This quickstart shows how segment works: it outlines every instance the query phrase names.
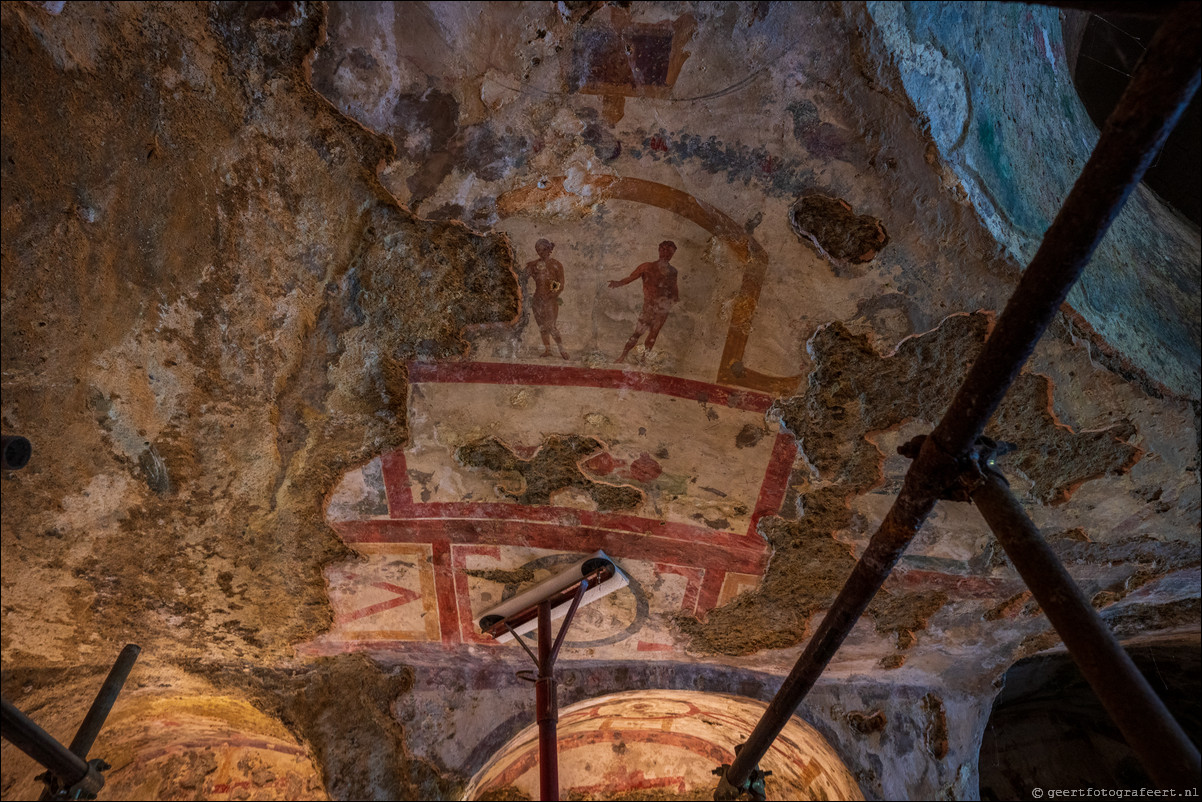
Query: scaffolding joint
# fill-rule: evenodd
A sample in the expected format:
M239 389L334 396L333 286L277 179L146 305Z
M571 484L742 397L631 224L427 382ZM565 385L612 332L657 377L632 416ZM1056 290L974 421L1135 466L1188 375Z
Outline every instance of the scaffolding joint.
M912 460L918 460L921 456L927 469L922 478L925 489L929 491L929 495L940 500L971 503L973 494L990 475L1005 480L996 467L996 458L1015 449L1013 444L996 441L984 435L978 436L973 446L963 455L956 455L943 448L936 438L926 435L919 435L898 446L897 451L900 455Z
M101 772L108 771L112 767L102 759L92 759L87 761L87 772L76 782L69 786L63 785L59 777L52 771L47 770L34 778L44 783L46 789L44 798L55 800L95 800L99 792L104 786L104 778Z
M719 777L719 783L713 797L716 802L727 802L745 799L755 802L764 802L766 798L766 779L773 772L761 770L758 764L752 768L746 780L738 786L733 785L727 777L732 764L723 764L717 768L713 769L711 773ZM743 745L735 747L736 757Z

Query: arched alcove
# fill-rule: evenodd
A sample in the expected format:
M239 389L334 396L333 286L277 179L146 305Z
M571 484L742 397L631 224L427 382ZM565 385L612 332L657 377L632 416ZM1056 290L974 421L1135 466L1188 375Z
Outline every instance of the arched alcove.
M243 699L218 693L187 679L182 687L128 688L121 695L88 755L108 762L101 799L246 800L328 799L322 778L309 751L279 720L262 712ZM78 699L88 698L80 683L71 683L50 695L36 692L22 702L36 721L60 741L68 743L81 715ZM5 788L6 799L34 799L43 790L36 777L44 768L5 742L4 765L12 784Z
M1136 789L1153 787L1153 783L1069 655L1064 651L1030 657L1015 664L1005 673L1003 689L996 699L982 741L979 766L981 800L1019 799L1033 788L1084 788ZM1125 645L1129 654L1196 744L1199 740L1202 705L1199 701L1199 639L1196 634L1187 637L1165 638Z
M735 746L745 741L767 704L739 696L691 691L651 690L617 693L582 701L561 711L558 728L560 793L564 799L711 799L717 781L711 770L733 760ZM767 778L768 799L864 799L849 769L818 731L797 717L791 718L760 766L773 773ZM463 797L470 800L539 798L538 729L531 725L512 739L474 776Z

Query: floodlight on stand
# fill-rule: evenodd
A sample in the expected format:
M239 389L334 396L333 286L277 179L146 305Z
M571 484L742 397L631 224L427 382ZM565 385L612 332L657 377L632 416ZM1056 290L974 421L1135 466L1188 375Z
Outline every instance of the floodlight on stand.
M585 606L629 584L629 579L603 551L597 551L550 578L497 605L480 615L479 622L482 633L491 636L500 644L513 640L514 634L521 635L537 629L538 607L541 602L548 601L551 607L551 621L565 616L571 607L580 586L587 578L588 586L578 605Z
M553 665L577 609L629 584L629 579L603 551L597 551L566 569L484 612L479 619L481 630L501 643L515 640L534 661L538 670L535 681L536 701L536 717L539 732L540 799L559 800L556 729L558 714L557 694L553 671ZM537 629L537 656L520 635ZM558 618L565 618L552 643L551 621Z

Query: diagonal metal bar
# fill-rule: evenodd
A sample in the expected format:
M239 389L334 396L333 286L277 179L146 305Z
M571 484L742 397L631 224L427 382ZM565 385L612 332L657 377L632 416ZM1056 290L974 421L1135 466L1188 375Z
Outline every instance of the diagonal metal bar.
M539 664L539 661L530 648L526 644L522 638L522 636L514 630L506 619L503 623L512 636L530 657L536 666L536 668Z
M88 766L85 760L69 750L7 700L0 700L3 723L3 737L53 773L64 786L71 786L88 774Z
M140 647L135 644L127 644L120 653L69 746L71 752L86 760L94 742L108 715L116 701L140 653Z
M556 660L567 632L582 599L589 587L589 577L582 578L582 580L570 606L567 612L552 646L550 659L553 664Z
M735 798L781 729L812 687L930 513L939 494L952 483L973 446L1124 203L1138 183L1198 88L1200 27L1196 4L1182 2L1166 17L1106 125L1093 152L951 405L908 471L900 493L834 603L715 792L715 799Z
M1000 476L986 470L984 480L972 493L972 499L1065 645L1087 681L1154 781L1163 788L1195 788L1202 766L1197 749L1076 584Z
M119 655L101 687L68 748L70 752L87 762L89 753L98 735L118 697L141 651L137 644L127 644ZM55 795L52 786L48 784L39 797L39 802L54 799Z

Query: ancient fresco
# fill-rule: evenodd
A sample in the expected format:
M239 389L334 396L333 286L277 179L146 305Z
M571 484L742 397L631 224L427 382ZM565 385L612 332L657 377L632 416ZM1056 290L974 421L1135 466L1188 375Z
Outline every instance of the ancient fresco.
M590 658L717 651L731 657L796 646L833 597L896 487L898 431L917 434L934 422L992 323L982 306L999 308L1005 295L958 279L964 255L992 253L993 244L963 241L955 252L916 232L915 222L946 188L939 182L903 197L890 182L901 161L928 168L935 155L860 136L845 100L803 79L819 67L782 43L791 24L776 8L759 9L725 39L713 36L715 20L649 6L573 11L568 32L524 6L496 23L520 56L488 58L465 46L454 60L404 36L388 42L396 66L354 58L318 62L317 85L351 114L393 138L398 154L380 173L385 185L417 214L500 235L509 246L520 303L510 319L468 326L461 354L421 354L405 363L407 443L346 474L327 502L327 520L360 557L325 569L335 625L301 650L414 649L417 643L490 645L473 627L473 615L565 562L602 547L631 574L632 584L583 618L565 654ZM903 668L923 633L959 632L984 613L1012 614L1022 584L988 554L987 531L971 514L950 506L931 519L943 537L917 542L869 615L875 624L861 646L843 649L848 668ZM1081 431L1061 423L1050 377L1024 375L990 431L1019 448L1004 464L1031 499L1058 506L1090 479L1128 472L1143 454L1131 424L1106 420ZM381 6L359 15L333 10L331 27L345 54L365 21L475 42L466 15ZM1134 569L1095 566L1088 575L1098 591L1112 592ZM1079 522L1057 513L1045 524L1065 532ZM381 93L385 73L405 87L400 95ZM698 67L724 64L721 86ZM476 84L463 76L470 64L481 68ZM761 614L788 605L789 615Z
M558 728L560 788L567 798L606 799L623 792L640 794L642 798L693 799L713 790L713 767L733 762L735 747L745 741L766 707L763 703L741 697L685 691L657 690L613 694L574 704L560 713ZM768 799L820 800L825 799L860 800L864 797L851 773L819 733L797 717L789 720L761 764L770 773L766 787ZM537 726L517 734L473 779L463 798L537 799L539 786Z
M615 556L631 579L629 587L584 610L565 648L592 656L660 653L677 649L670 625L675 614L701 615L757 585L769 555L757 530L758 519L779 509L796 455L796 442L788 434L772 432L764 421L769 395L669 377L569 367L454 363L445 365L411 364L410 419L414 434L409 445L347 473L328 501L327 514L342 538L363 556L325 570L336 626L306 650L320 653L417 641L491 645L474 626L480 612L598 547ZM694 433L689 439L675 437L681 426Z
M553 228L570 255L564 282L574 287L558 291L559 313L565 316L581 361L593 367L631 363L634 369L711 381L770 392L785 391L798 385L796 370L775 359L766 360L767 369L785 373L776 375L751 368L744 362L767 269L768 254L749 231L715 206L679 188L635 176L594 174L555 177L512 189L496 199L498 226L519 248L522 241L549 242L539 234ZM474 345L483 358L521 358L529 353L520 319L507 351L490 336L481 336ZM646 231L647 241L608 243L613 231ZM637 280L640 294L611 292ZM664 327L667 343L654 347Z
M484 641L472 622L486 606L602 547L630 574L630 586L583 610L560 661L571 702L634 688L731 690L766 701L819 623L896 493L909 463L896 448L930 430L1010 293L1027 254L1080 166L1093 134L1075 111L1055 14L1019 4L744 3L3 3L3 424L34 443L34 460L3 478L4 696L69 736L121 642L137 640L145 654L129 687L195 696L195 707L131 718L118 796L176 795L330 796L334 798L459 798L465 782L534 715L521 649ZM1002 459L1014 490L1079 585L1120 637L1198 629L1198 239L1165 250L1176 223L1137 196L1066 309L1036 349L991 431L1016 447ZM979 739L995 683L1017 658L1055 646L1058 638L972 507L941 503L815 687L808 712L874 798L973 798ZM2 796L28 798L36 769L4 743ZM239 716L213 721L218 697L270 712L287 732ZM649 778L634 768L605 782L677 793L679 772Z
M669 132L648 102L697 95L702 74L691 71L697 22L691 14L664 17L612 7L588 13L572 38L535 59L537 77L491 65L481 87L483 121L458 145L462 98L437 89L402 103L416 122L384 180L412 208L504 234L514 252L521 305L513 320L471 328L466 359L409 362L408 444L346 475L327 503L328 520L361 557L325 570L336 621L329 633L303 648L320 653L419 642L488 644L473 628L473 615L567 559L604 547L632 577L631 586L586 614L568 648L590 656L683 652L675 617L696 619L758 586L770 555L758 521L779 511L797 460L797 442L764 414L775 399L798 389L805 371L804 332L833 311L796 271L814 280L829 275L826 252L799 247L787 193L740 190L730 164L719 172L677 149L704 120L689 120L694 107L675 105L684 128ZM754 158L756 180L795 175L796 166L758 145L734 147L730 159ZM398 41L399 55L451 76L460 68ZM434 155L419 167L419 152L431 149L467 155L474 167L465 172ZM358 68L349 62L322 80L348 87ZM857 250L855 264L868 267L886 243L882 230L874 248ZM536 88L544 79L564 82L554 98ZM821 231L837 237L847 221L833 219ZM579 119L585 150L570 144Z

